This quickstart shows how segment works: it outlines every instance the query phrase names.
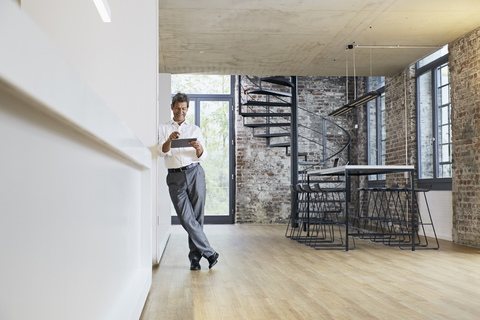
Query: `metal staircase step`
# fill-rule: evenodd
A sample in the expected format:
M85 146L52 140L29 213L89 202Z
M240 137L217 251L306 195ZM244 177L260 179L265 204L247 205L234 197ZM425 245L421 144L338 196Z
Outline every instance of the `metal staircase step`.
M345 182L346 181L340 180L314 180L310 179L310 180L299 179L298 182L300 184L305 184L310 183L311 185L314 184L320 184L318 185L327 184L341 184Z
M286 78L278 76L274 76L276 77L267 77L259 79L262 80L260 81L276 84L290 87L294 88L294 84Z
M255 123L251 124L244 124L244 126L253 128L262 127L279 127L290 126L290 123Z
M262 101L253 100L249 101L245 102L247 103L242 103L242 106L262 106L281 107L291 107L291 103L287 102L272 102Z
M290 137L291 134L288 132L284 132L286 133L279 133L261 134L255 134L252 136L256 137L267 138L284 137Z
M314 180L310 179L310 182L313 184L338 184L345 183L345 181L343 180Z
M290 143L288 142L284 142L286 143L272 143L267 145L270 147L289 147L290 145Z
M266 95L277 96L288 97L292 97L292 94L287 92L282 92L270 90L260 89L256 89L252 90L249 90L248 93L251 94L257 94Z
M241 112L240 115L244 117L290 117L291 115L291 113L272 113L274 112L266 113L247 112Z

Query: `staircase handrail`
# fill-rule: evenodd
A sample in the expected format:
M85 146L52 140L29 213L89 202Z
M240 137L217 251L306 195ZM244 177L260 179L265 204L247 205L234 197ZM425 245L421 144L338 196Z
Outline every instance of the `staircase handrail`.
M321 116L309 110L302 107L298 106L298 108L305 112L309 113L314 116L321 118L323 122L328 122L332 124L336 127L343 131L347 138L346 144L340 149L338 151L327 157L323 157L322 161L317 162L317 164L325 163L329 160L333 159L340 154L346 149L348 148L347 157L347 163L351 162L350 161L350 152L351 136L348 131L333 121L327 118L328 117ZM307 126L301 125L302 127L317 133L324 137L326 136L325 127L323 125L323 132L319 131ZM309 141L317 144L323 146L323 148L329 151L333 150L332 148L328 148L325 143L319 143L311 139L302 136L302 139L305 139ZM314 166L316 165L312 165L312 167Z
M256 83L250 76L243 76L247 79L256 87L260 89L262 89L261 81L260 84ZM248 90L246 89L243 90L244 86L243 83L240 82L239 84L242 90L240 91L243 92L246 96ZM284 102L288 103L288 101L280 97L275 97L276 99L281 101Z
M324 121L330 122L332 124L337 127L345 133L347 137L347 143L337 152L331 156L324 160L329 160L331 159L342 152L347 148L348 148L348 154L347 163L350 163L350 152L351 136L348 131L336 123L329 119L325 117L322 117Z
M321 164L325 165L327 161L333 159L343 152L348 149L346 162L349 163L350 161L350 152L351 136L348 131L333 121L323 116L321 116L311 111L297 105L297 108L312 115L316 117L320 117L324 123L322 132L319 131L307 126L300 124L298 125L320 135L321 135L324 140L321 144L318 141L308 138L304 135L298 134L298 137L323 147L323 153L322 160L311 164L309 167L313 167ZM347 137L347 142L339 150L335 152L331 155L327 157L326 155L326 151L333 151L334 149L327 147L325 139L326 135L326 130L325 121L333 125L342 131ZM247 75L243 76L256 88L262 89L261 81L258 83L251 77ZM245 87L241 81L239 81L240 88L239 93L240 98L243 92L244 95L248 95L248 91ZM281 101L287 102L287 101L279 97L275 98ZM281 128L279 129L287 131L287 128ZM250 109L251 107L246 108Z

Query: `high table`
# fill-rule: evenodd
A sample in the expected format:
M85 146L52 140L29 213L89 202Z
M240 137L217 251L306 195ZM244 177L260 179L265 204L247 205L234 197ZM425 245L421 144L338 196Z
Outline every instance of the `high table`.
M415 192L414 187L414 166L408 165L346 165L325 169L309 171L308 175L309 181L311 176L344 176L345 182L345 195L346 199L345 208L345 221L346 237L345 248L347 252L349 249L349 210L348 205L351 200L351 176L356 176L380 174L402 173L400 172L408 173L410 177L411 206L411 221L412 251L415 251L415 238L416 228L414 210L415 209L414 202L415 197L414 196Z

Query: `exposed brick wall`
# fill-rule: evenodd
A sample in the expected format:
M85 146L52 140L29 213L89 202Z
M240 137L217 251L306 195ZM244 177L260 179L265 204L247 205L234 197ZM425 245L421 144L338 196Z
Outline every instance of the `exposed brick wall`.
M451 89L452 115L452 134L453 156L452 187L453 223L453 240L457 243L480 247L480 169L480 48L480 28L449 44L449 58Z
M286 153L285 148L277 148L267 147L265 139L252 137L252 128L243 126L243 117L238 115L238 102L237 100L236 125L236 223L259 223L264 224L287 223L290 212L290 158ZM321 131L321 117L342 106L345 102L345 88L346 82L344 77L298 77L299 101L299 134L306 139L301 140L298 152L309 151L309 160L320 158L320 150L314 141L320 139L318 132L306 128L313 128L317 131ZM346 128L353 128L356 119L353 111L351 115L336 118L335 121ZM243 77L244 89L253 86ZM338 129L331 129L331 137L338 133ZM344 139L340 137L338 143L342 143Z
M345 91L346 82L345 77L300 77L298 82L299 102L298 120L299 126L299 152L309 152L308 161L322 160L322 137L320 132L322 132L322 121L321 117L327 117L329 113L341 107L346 103L345 95ZM327 153L327 157L331 156L339 147L347 143L346 135L339 133L342 131L329 122L326 127L327 131L327 146L331 149ZM353 112L350 114L339 117L328 117L332 121L343 128L351 130L353 121ZM344 164L347 159L340 159L340 164ZM349 84L354 82L350 79Z
M449 61L451 82L453 165L452 188L453 212L453 238L456 243L480 247L480 58L480 28L471 33L449 44ZM240 223L285 223L290 213L290 159L283 149L265 147L265 139L253 138L251 129L243 126L242 120L237 111L236 118L237 152L236 221ZM417 166L417 122L415 69L413 64L395 76L386 77L386 122L387 127L386 164L393 165L406 163ZM344 104L345 100L345 77L299 77L299 106L309 111L299 111L299 121L301 125L319 126L319 123L312 120L311 113L325 115ZM361 106L349 114L334 119L352 134L352 164L367 164L366 106ZM387 186L396 183L403 185L410 182L401 174L387 176ZM363 94L365 88L363 80L357 80L357 95ZM302 147L315 149L310 143L305 141ZM362 179L361 185L366 184L366 180ZM310 138L316 139L313 133Z
M352 140L352 149L351 164L367 164L368 162L367 149L368 145L367 143L368 139L367 130L367 120L366 105L363 105L356 108L355 111L347 115L350 119L350 125L348 128L351 134ZM366 78L358 78L357 81L357 97L364 95L366 92ZM349 100L353 100L355 98L351 96ZM360 180L364 180L364 178L360 177ZM356 124L357 128L354 128ZM353 89L349 89L349 91Z
M290 213L290 158L282 149L266 147L264 139L252 137L252 129L243 126L241 117L237 111L236 119L237 149L236 222L241 223L285 223ZM387 164L405 164L405 134L407 134L407 154L408 164L416 165L416 118L414 65L399 74L386 78L387 160ZM321 121L311 115L316 114L324 116L345 103L345 88L346 82L344 77L299 77L298 83L299 97L299 134L311 140L320 139L315 132L310 132L305 127L312 127L321 132ZM349 131L352 141L350 164L367 164L367 137L366 106L361 106L346 115L331 119ZM308 155L310 159L317 157L320 150L310 141L301 141L299 151L315 150ZM410 182L400 174L388 176L387 185L396 183L403 185ZM365 82L363 78L357 78L357 97L365 93ZM342 145L344 142L342 136L330 141L331 145ZM367 181L365 177L361 177L359 185L364 187ZM330 137L338 135L338 131L331 128ZM356 189L358 181L354 179L352 187ZM407 118L405 119L405 97L407 105ZM407 123L407 132L405 132L405 120ZM349 84L351 86L353 82L350 77ZM348 90L353 93L353 86Z
M416 165L417 159L416 99L415 70L415 66L413 65L399 73L399 74L385 78L385 100L386 112L385 116L386 124L386 165ZM410 180L405 178L403 174L397 174L395 175L387 175L386 185L398 184L402 186L410 183Z
M290 157L287 156L285 148L266 147L266 139L253 137L252 128L243 126L243 117L238 114L238 104L237 100L236 122L236 223L262 223L267 224L286 223L290 212ZM243 89L255 88L251 82L242 77ZM258 77L251 77L254 81L258 83ZM274 89L274 85L263 88ZM244 119L250 123L254 119Z
M351 134L352 142L351 140L352 147L351 164L355 165L358 164L368 164L368 148L367 119L366 104L358 107L352 112L347 114L348 117L352 117L350 123L349 130ZM360 187L367 187L368 176L360 176L356 179L351 179L352 189L353 191ZM366 87L366 78L357 78L357 97L364 95L367 92ZM355 192L352 193L352 203L356 203L358 194ZM356 209L356 208L350 204L349 208L351 217ZM354 100L353 96L348 100ZM357 128L354 128L356 124Z

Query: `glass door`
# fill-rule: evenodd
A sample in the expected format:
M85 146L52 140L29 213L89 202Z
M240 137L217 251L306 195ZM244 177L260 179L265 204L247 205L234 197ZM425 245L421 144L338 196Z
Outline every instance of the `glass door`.
M230 101L216 101L199 100L200 112L200 127L205 140L206 148L208 153L207 158L202 164L206 174L207 192L205 216L229 216L229 163L230 159L229 154L229 112Z

